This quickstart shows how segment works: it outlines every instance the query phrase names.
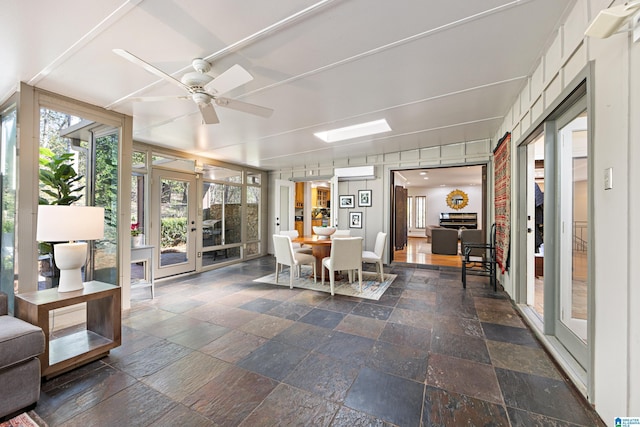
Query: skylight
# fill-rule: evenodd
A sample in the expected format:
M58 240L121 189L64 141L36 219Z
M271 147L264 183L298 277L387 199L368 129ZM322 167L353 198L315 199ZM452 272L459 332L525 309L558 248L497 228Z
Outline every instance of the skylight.
M377 134L392 130L385 119L373 121L327 131L314 133L315 136L328 143L336 142L344 140Z

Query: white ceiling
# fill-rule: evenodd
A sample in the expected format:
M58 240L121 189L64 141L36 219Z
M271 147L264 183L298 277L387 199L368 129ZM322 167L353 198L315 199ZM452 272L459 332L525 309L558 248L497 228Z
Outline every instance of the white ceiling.
M572 0L281 0L274 2L259 0L102 0L96 3L83 0L38 1L4 0L0 20L1 40L0 99L6 99L21 82L134 116L134 139L218 159L269 169L324 163L341 157L373 155L493 137L527 80ZM130 102L128 96L184 95L179 88L112 53L113 48L125 49L178 79L190 69L191 58L202 57L213 63L212 75L217 75L237 63L249 71L255 79L224 96L274 109L274 115L266 119L217 106L220 125L202 125L199 111L192 101ZM332 144L320 141L312 133L386 117L393 132Z

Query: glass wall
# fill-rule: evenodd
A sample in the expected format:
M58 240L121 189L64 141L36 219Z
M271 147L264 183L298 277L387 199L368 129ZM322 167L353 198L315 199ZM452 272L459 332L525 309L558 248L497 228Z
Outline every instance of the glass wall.
M156 191L153 183L179 175L182 182L187 182L187 176L192 177L194 185L197 189L197 203L188 203L198 209L195 219L188 219L188 226L184 231L188 236L186 250L181 261L197 259L197 265L187 272L200 271L262 255L266 249L262 241L265 208L264 185L265 173L240 166L206 163L207 159L179 157L174 153L166 153L144 144L136 144L133 151L131 205L131 224L137 224L144 234L146 244L159 245L162 253L162 243L155 242L156 228L150 218L155 218L157 208L154 199ZM156 278L165 276L161 270L165 263L162 256L156 264ZM172 250L171 256L177 259L178 251ZM166 196L167 192L158 190L158 194ZM160 197L158 205L166 201ZM193 236L197 244L191 245ZM132 278L136 275L132 267Z
M105 127L94 134L94 142L95 154L91 185L92 205L104 207L105 213L104 238L93 243L93 255L90 259L93 274L92 279L117 285L117 253L118 183L118 167L119 133L116 128Z
M17 176L17 155L16 151L17 137L17 114L15 104L0 113L1 125L0 168L1 199L2 213L1 221L2 225L2 232L0 236L1 261L0 266L0 290L8 295L9 307L10 312L13 312L13 297L15 290L14 276L15 268L15 232Z
M117 221L119 129L64 112L42 107L40 111L40 159L39 182L39 204L76 205L101 206L105 208L104 238L90 243L89 258L83 272L85 281L94 280L117 284ZM38 251L39 268L38 288L43 289L57 286L59 272L55 266L51 242L39 242Z
M219 262L240 259L241 255L242 227L242 185L204 181L203 186L203 238L202 242L203 250L203 266L209 265ZM233 175L232 179L237 177Z

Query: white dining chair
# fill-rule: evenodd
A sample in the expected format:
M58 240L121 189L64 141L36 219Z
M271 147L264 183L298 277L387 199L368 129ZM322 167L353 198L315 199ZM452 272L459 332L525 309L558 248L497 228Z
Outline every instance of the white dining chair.
M312 248L301 244L296 242L292 242L292 245L294 252L309 254L313 253L312 252ZM289 236L291 240L298 238L299 234L297 230L281 230L279 233L280 235Z
M275 235L273 235L275 257L276 259L276 273L275 271L276 284L278 281L279 273L285 265L290 267L290 288L293 289L293 279L296 274L299 278L301 265L312 265L313 270L314 282L316 282L316 259L311 255L298 252L294 252L291 240L289 236Z
M359 288L362 292L362 237L345 237L343 238L336 238L332 240L331 252L330 257L327 257L322 260L322 271L321 278L323 286L325 279L325 267L329 273L331 295L334 295L335 279L335 272L347 270L349 283L352 283L354 279L353 275L356 270L358 271Z
M383 257L386 244L387 233L382 232L378 232L377 234L373 252L371 251L362 251L362 263L376 263L376 270L380 275L380 283L384 282Z
M336 238L351 237L351 230L342 230L338 229L331 235L331 239Z

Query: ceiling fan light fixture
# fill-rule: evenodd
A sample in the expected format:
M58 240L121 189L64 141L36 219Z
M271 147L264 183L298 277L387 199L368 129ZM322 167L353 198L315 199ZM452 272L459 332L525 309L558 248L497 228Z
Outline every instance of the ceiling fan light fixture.
M385 119L381 119L379 120L373 121L335 129L327 131L314 133L315 136L328 143L336 142L361 137L368 136L390 131L392 130Z
M211 99L209 95L205 93L193 93L192 96L192 100L199 106L204 106L208 104L209 104Z
M219 98L219 94L225 93L253 80L252 75L237 63L215 78L206 73L211 69L211 64L202 59L197 58L192 61L192 66L195 71L187 73L179 80L123 49L113 49L113 52L127 60L164 80L180 87L189 94L185 96L173 96L167 98L187 99L191 98L198 106L205 124L215 124L220 122L213 105L212 100L219 106L267 118L273 114L272 109L228 98ZM154 101L166 99L167 97L152 97L150 98L138 98L137 101Z
M197 87L202 88L206 85L213 80L213 77L207 74L203 74L195 71L193 72L189 72L182 76L181 81L184 85L191 87Z

